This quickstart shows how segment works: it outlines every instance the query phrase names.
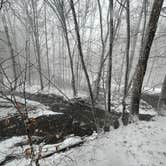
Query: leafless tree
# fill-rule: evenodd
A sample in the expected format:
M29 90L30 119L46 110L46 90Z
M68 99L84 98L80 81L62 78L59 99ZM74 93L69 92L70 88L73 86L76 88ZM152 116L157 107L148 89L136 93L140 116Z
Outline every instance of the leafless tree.
M94 103L94 98L91 85L88 72L85 64L84 57L82 49L81 40L79 30L79 28L76 15L75 8L73 1L74 0L70 0L70 5L72 12L74 23L75 27L75 31L77 39L78 45L79 57L80 55L81 63L83 68L87 83L90 96L91 100L92 107L92 111L96 125L97 125L96 118L95 119Z
M130 44L130 2L131 1L127 0L126 7L126 12L127 18L126 16L127 24L127 35L126 50L126 67L125 74L124 89L124 93L122 102L123 106L123 115L125 114L126 106L126 102L125 100L127 96L128 79L129 75L129 60Z
M45 35L45 40L46 50L47 64L47 71L48 69L47 73L48 72L49 86L50 88L50 79L51 81L50 68L49 55L48 40L48 32L47 28L48 30L47 25L47 10L46 6L47 8L46 3L44 3L44 21Z
M6 20L5 15L2 15L2 18L4 29L6 36L7 41L9 50L10 50L10 55L12 62L13 76L15 84L15 88L17 85L17 70L16 63L15 54L11 40L9 32L9 30Z
M39 15L38 17L38 12L37 7L38 1L32 0L31 0L31 4L33 13L32 21L33 31L35 42L36 51L38 64L38 69L40 80L40 85L42 90L44 87L42 75L41 59L41 51L39 37L39 32L38 19Z
M62 28L66 42L68 51L69 58L70 62L70 66L72 77L71 83L72 85L73 92L73 96L77 96L77 90L75 80L74 68L72 55L70 45L69 37L68 32L69 34L66 20L66 14L64 1L58 0L45 0L50 7L52 8L56 15L62 27Z
M139 60L136 69L135 76L133 81L132 90L131 106L131 110L132 114L138 115L139 113L139 106L141 93L142 85L144 78L146 70L148 60L151 48L156 31L157 27L157 25L160 14L161 9L163 4L163 0L155 0L153 4L152 10L151 13L148 24L146 29L145 36L143 41L142 48L140 52Z
M113 26L114 28L113 21L113 0L110 0L109 2L110 8L109 6L110 12L110 30L109 45L109 54L108 69L108 92L107 96L108 94L107 98L108 108L108 112L111 112L111 86L112 70L112 59L113 43L113 35L114 31Z

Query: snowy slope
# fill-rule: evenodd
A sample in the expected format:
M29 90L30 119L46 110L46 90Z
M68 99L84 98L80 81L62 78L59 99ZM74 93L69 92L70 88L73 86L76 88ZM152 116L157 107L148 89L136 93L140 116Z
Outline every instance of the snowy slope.
M155 121L147 122L139 122L135 124L132 124L126 127L122 127L109 133L104 136L102 136L94 141L84 144L81 148L74 149L63 155L61 155L61 159L55 161L55 156L51 157L43 163L42 161L42 165L49 165L53 164L60 162L60 166L119 166L165 166L166 164L166 117L158 117Z
M51 111L48 107L38 102L26 99L26 103L27 109L29 106L30 110L29 109L28 113L29 118L34 118L45 115L47 116L48 115L54 115L61 114L63 113L55 112ZM13 107L15 106L11 105L13 104L9 102L5 99L0 98L0 106L1 104L0 111L0 119L3 118L10 117L8 116L13 116L17 113L19 112ZM25 99L21 98L22 97L15 96L16 103L17 102L24 104L25 103ZM11 98L11 96L8 96L8 98ZM7 106L9 107L6 107Z
M90 139L80 147L74 148L64 153L56 154L48 158L44 159L40 161L40 165L45 166L50 166L54 165L63 166L165 166L166 164L166 117L155 117L154 121L146 122L138 122L134 124L131 124L126 127L123 126L116 130L112 130L111 132L104 135L99 135L97 139ZM5 165L12 166L23 166L29 163L25 158L20 160L15 160ZM0 145L1 148L3 148L3 141ZM9 148L9 146L6 147Z

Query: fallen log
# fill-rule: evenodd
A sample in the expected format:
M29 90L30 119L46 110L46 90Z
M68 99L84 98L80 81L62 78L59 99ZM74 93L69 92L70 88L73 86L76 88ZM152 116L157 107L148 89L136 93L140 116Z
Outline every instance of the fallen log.
M53 146L51 147L50 151L44 151L45 149L49 149L49 146L51 145L45 145L47 146L43 147L40 158L39 158L40 160L51 156L55 154L56 153L58 153L63 152L72 148L77 147L81 145L86 141L84 140L83 139L79 137L75 137L75 139L73 136L74 141L71 142L66 144L67 143L64 143L69 141L68 139L64 140L65 141L61 143ZM71 139L73 138L68 138Z

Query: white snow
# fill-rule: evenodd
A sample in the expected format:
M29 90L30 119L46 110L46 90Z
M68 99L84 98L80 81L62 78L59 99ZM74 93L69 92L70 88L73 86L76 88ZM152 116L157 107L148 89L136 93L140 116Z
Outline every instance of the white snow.
M43 94L54 94L58 95L63 96L55 87L44 87L44 88L42 91L39 85L28 86L27 84L26 88L26 92L34 94L34 93L38 93L39 92ZM67 88L65 89L59 89L69 98L73 98L73 93L72 89L67 89ZM87 97L88 93L84 91L79 90L78 92L78 96L81 97ZM18 88L18 91L22 91L21 87L19 90Z
M26 138L24 137L13 137L9 139L7 139L5 140L0 142L0 163L4 160L7 155L12 154L17 154L16 151L16 149L12 147L15 146L13 145L24 140ZM22 152L21 149L22 148L17 147L17 151L18 150L20 150L20 154Z
M57 115L62 114L64 113L54 112L50 110L41 108L39 108L34 110L33 110L29 112L28 116L30 117L28 118L36 118L40 116L47 115L45 116L50 115Z
M35 101L29 100L26 99L26 103L27 109L29 106L30 110L29 108L28 114L29 118L34 118L44 115L54 115L61 114L63 113L55 112L54 112L48 109L50 108L40 103ZM4 99L0 99L0 102L4 103L3 104L2 106L6 105L7 106L12 106L8 108L2 107L0 107L0 118L6 118L6 117L15 115L17 112L18 114L18 112L11 103ZM25 99L21 98L22 97L15 96L16 103L17 102L24 104L25 103ZM8 98L11 98L11 96L8 96Z
M161 90L161 88L158 88L154 87L156 88L144 87L143 90L143 92L147 92L151 94L160 94Z
M140 103L139 114L146 114L154 116L158 114L153 107L146 102L142 100L141 101ZM122 110L123 107L122 104L120 104L116 107L117 106L112 107L114 108L116 112L122 113L123 108ZM129 109L125 110L128 112L129 112Z
M17 156L21 156L20 159L14 160L12 162L6 163L6 165L10 165L12 166L17 165L17 164L21 166L25 166L26 164L30 163L30 159L26 158L25 156L25 152L29 147L29 145L26 145L21 147L13 146L16 144L22 142L27 142L27 140L28 140L26 136L21 136L23 137L13 137L9 139L5 140L1 142L0 143L0 163L4 160L6 156L11 155ZM40 145L42 148L41 155L44 156L55 152L72 146L81 143L83 143L83 139L82 141L81 137L75 136L76 137L72 136L68 138L67 138L62 142L57 144L49 145L45 145L41 143L41 145ZM37 153L35 152L39 152L39 146L35 145L33 145L33 146L35 153L36 155Z
M140 121L136 123L128 125L127 128L123 126L116 130L113 130L108 133L96 136L96 133L94 139L87 139L86 143L79 147L75 148L63 153L55 154L47 159L40 160L40 166L50 166L54 165L63 166L165 166L166 164L166 117L156 117L153 121L147 122ZM22 138L17 138L13 137L15 138L10 139L4 143L4 141L0 143L0 148L5 152L11 151L11 145L14 144L9 142L17 141ZM25 159L14 160L6 164L8 166L25 166L30 161ZM81 140L77 137L75 138L70 138L62 143L65 145L68 145ZM55 150L56 145L45 145L45 149L50 150Z
M12 106L12 103L8 100L7 99L7 98L13 101L14 101L24 104L25 103L25 99L18 96L14 96L14 99L13 96L8 95L7 97L6 95L6 99L4 98L0 98L1 105L2 107L5 106ZM29 106L44 106L44 105L38 102L26 99L26 105Z
M52 145L44 145L42 148L42 156L45 155L49 154L49 153L58 151L72 146L83 142L83 139L82 141L81 137L75 136L76 137L71 137L67 138L62 142L58 144Z
M54 112L53 111L46 109L48 108L37 108L28 112L28 117L31 118L36 118L40 116L47 115L45 116L50 115L55 115L62 114L64 113ZM19 112L13 107L10 108L0 108L0 118L3 118L1 119L8 117L13 116L17 113Z
M15 109L12 107L8 108L0 108L0 119L7 118L5 117L14 116L12 115L16 114L16 109Z
M59 166L118 166L166 166L166 117L159 117L154 120L156 121L146 122L139 122L130 125L126 127L121 127L120 129L112 131L109 133L93 141L85 143L82 147L76 148L71 150L66 153L62 154L58 157L55 155L41 162L41 165L53 165L59 164Z
M150 115L155 116L158 114L153 108L148 110L147 108L147 110L140 108L139 111L140 114L146 114Z

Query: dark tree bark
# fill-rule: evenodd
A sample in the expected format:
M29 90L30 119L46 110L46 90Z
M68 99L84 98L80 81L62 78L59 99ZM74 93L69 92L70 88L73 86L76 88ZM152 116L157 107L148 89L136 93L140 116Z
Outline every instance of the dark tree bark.
M136 69L135 76L133 80L132 92L131 101L131 113L137 115L139 114L139 107L141 92L143 82L147 66L147 64L151 48L156 31L161 9L162 8L163 0L155 0L153 4L152 10L146 30L145 35L143 42L142 49L141 49L139 58L138 63Z
M2 66L0 66L0 91L2 91L3 87L2 89L3 85L3 77ZM0 3L0 11L2 9L3 5L3 0L1 0ZM0 61L3 59L0 55Z
M31 85L31 72L30 57L30 41L29 36L30 36L28 32L26 30L26 37L25 48L26 62L27 66L25 67L27 67L26 71L27 69L27 73L28 81L29 85Z
M75 9L74 5L73 0L70 0L70 6L72 11L73 19L74 19L75 31L77 39L78 45L77 43L80 58L81 60L81 62L85 76L87 83L88 87L91 100L92 107L92 111L94 114L94 121L95 119L94 104L94 99L91 85L87 69L85 64L84 57L82 49L81 40L79 30L79 28L76 15Z
M4 86L3 77L3 73L2 66L0 63L0 88L0 92L3 92L4 89L3 84ZM3 58L1 56L0 58L0 62L1 64L1 62Z
M111 112L111 86L112 70L112 58L113 42L113 30L114 32L113 27L113 0L110 0L110 4L109 2L110 8L110 32L109 47L109 55L108 70L108 87L107 102L108 112Z

